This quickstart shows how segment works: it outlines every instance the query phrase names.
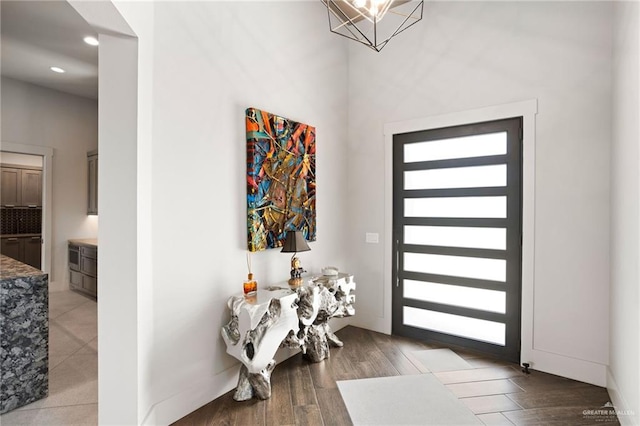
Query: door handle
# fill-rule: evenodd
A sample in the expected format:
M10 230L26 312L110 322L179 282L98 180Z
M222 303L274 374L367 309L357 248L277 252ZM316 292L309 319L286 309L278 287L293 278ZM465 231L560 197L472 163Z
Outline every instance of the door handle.
M399 248L399 241L396 237L396 282L396 287L399 287L399 261L400 257Z

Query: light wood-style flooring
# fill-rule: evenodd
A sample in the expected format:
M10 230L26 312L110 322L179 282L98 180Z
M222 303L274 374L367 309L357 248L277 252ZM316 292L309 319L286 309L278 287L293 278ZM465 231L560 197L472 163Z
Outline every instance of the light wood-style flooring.
M337 381L424 373L424 369L419 362L412 361L412 351L448 347L440 344L429 344L405 338L386 335L350 326L335 333L344 341L344 348L331 348L331 358L320 363L309 363L299 354L278 365L272 375L272 397L265 401L256 400L239 402L233 400L231 391L178 421L175 426L227 425L352 425L351 419L336 385ZM603 406L611 401L606 389L533 370L529 375L524 374L518 365L492 359L464 349L449 347L475 368L471 369L433 373L486 425L612 425L619 424L615 416L601 416L585 414L585 410L607 410Z

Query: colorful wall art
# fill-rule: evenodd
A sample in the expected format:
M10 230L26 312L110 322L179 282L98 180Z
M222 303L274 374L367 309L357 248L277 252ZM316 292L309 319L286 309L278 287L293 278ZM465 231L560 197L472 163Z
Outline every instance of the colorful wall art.
M253 108L247 108L246 113L248 232L248 249L253 252L282 246L287 230L301 230L308 241L316 241L316 192L315 159L316 150L315 127Z

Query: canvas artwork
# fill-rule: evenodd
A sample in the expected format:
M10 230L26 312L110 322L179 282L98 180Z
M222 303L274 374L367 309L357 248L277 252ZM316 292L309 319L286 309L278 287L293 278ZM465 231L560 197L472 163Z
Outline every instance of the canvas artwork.
M308 241L316 241L316 191L315 158L316 150L315 127L253 108L247 108L246 113L248 232L248 249L253 252L282 246L287 230L301 230Z

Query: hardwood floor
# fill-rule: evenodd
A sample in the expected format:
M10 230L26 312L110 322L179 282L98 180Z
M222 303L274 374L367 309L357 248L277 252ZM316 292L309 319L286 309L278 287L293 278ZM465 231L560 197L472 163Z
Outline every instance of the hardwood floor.
M298 355L278 365L272 374L272 397L265 401L256 400L237 402L233 400L233 390L176 422L175 426L229 425L352 425L350 417L337 386L336 381L424 373L425 369L411 354L416 351L447 347L439 344L429 344L405 338L386 335L350 326L336 333L345 343L344 348L331 348L331 358L320 363L309 363ZM610 399L606 389L533 370L529 376L522 373L519 366L486 357L464 349L450 348L475 368L464 370L433 373L449 389L486 425L562 425L619 424L615 416L592 414L584 410L607 410L602 408Z

